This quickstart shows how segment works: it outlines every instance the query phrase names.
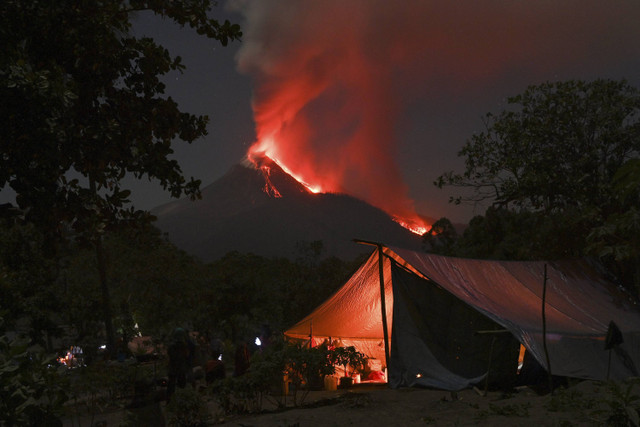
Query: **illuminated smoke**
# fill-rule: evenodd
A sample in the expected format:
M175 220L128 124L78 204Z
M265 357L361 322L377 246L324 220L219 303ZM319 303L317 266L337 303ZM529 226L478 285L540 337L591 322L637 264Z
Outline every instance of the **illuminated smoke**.
M455 97L508 78L512 69L532 76L553 71L553 67L565 69L578 59L588 57L593 43L601 43L602 32L614 42L625 37L624 30L633 24L625 13L596 1L542 1L538 2L458 1L319 0L265 1L236 1L234 7L245 15L243 43L237 58L239 70L254 79L253 105L257 139L250 151L265 153L292 172L296 177L325 192L346 192L401 218L416 219L414 205L395 159L403 144L398 127L414 104L430 97ZM607 28L604 22L619 23L614 28ZM597 13L585 13L595 8L603 9ZM594 16L603 20L593 22ZM607 61L601 57L592 60Z

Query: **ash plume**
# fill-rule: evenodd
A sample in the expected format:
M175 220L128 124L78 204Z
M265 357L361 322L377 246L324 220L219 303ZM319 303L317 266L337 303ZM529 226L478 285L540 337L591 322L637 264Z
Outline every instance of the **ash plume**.
M253 150L266 152L306 181L330 192L347 192L399 217L415 217L414 203L396 160L404 148L403 129L414 106L430 99L446 100L475 93L479 96L494 86L510 80L515 73L533 85L539 79L555 73L570 74L574 68L594 66L615 53L609 48L633 36L637 14L640 8L628 1L624 9L599 1L547 1L525 2L485 1L408 1L396 2L377 0L278 0L274 1L237 1L231 5L245 17L243 43L237 57L238 70L252 76L254 84L253 106L257 137ZM428 146L435 141L425 140L421 143ZM423 116L416 119L428 121L431 117ZM593 58L594 48L601 54ZM444 171L442 166L433 175Z

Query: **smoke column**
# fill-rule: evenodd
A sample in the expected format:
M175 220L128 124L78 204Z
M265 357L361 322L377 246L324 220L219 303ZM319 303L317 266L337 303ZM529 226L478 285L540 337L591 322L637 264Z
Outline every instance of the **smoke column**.
M411 1L393 2L386 0L271 0L267 1L237 1L231 5L245 16L243 43L237 57L238 70L253 77L254 84L253 106L257 139L250 152L264 152L290 170L296 177L326 192L344 192L360 198L400 218L416 220L414 205L395 159L402 142L398 130L400 119L414 103L437 92L452 97L474 90L477 86L509 78L510 71L517 70L534 77L540 73L553 72L553 68L566 69L574 62L586 58L604 33L613 41L624 38L626 26L635 26L626 12L595 1L562 1L517 2L493 1ZM607 22L618 26L609 28Z

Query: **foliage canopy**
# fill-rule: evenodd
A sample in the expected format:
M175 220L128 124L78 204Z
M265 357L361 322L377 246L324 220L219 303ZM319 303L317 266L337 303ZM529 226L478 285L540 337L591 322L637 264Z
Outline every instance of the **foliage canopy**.
M637 156L640 151L640 92L625 81L596 80L592 82L574 81L548 83L528 87L524 93L508 99L510 108L496 115L490 113L485 116L485 131L472 136L458 154L465 157L465 169L463 173L446 172L435 181L440 188L445 185L472 188L472 196L452 198L454 202L488 200L499 206L546 212L601 206L605 209L611 209L617 195L612 190L613 177L626 161Z
M1 227L0 239L18 252L0 251L0 295L11 297L0 299L0 310L10 312L12 321L28 319L33 342L49 337L60 318L55 315L63 279L59 273L64 270L62 245L70 235L92 244L96 250L102 295L84 294L84 302L101 299L109 350L114 348L109 291L101 242L104 232L125 222L144 223L150 218L148 214L129 206L130 191L122 188L125 176L155 180L173 196L199 197L199 180L185 178L177 161L171 158L175 140L191 143L206 134L208 118L183 112L171 97L166 96L162 76L171 71L183 71L181 57L174 57L151 38L132 36L132 21L142 13L152 13L193 29L198 33L224 45L242 36L239 26L227 22L221 23L209 16L214 2L207 0L44 1L7 0L0 2L0 171L0 190L11 189L15 192L17 208L0 206Z
M438 187L451 186L470 191L464 196L451 197L451 202L489 202L490 206L484 216L473 218L465 232L453 245L449 239L444 246L441 239L430 235L425 239L434 250L462 256L509 259L553 259L565 257L592 255L599 257L627 284L640 284L640 252L636 249L640 238L640 222L638 212L640 201L640 91L626 82L599 79L591 82L575 81L548 83L529 87L521 94L508 99L509 108L496 115L490 113L485 116L485 130L472 136L458 154L466 159L463 173L447 172L438 177L435 183Z
M172 57L167 50L148 37L131 36L133 14L145 11L169 18L225 45L241 36L239 27L228 22L220 23L208 16L212 5L210 1L175 1L165 0L143 1L37 1L6 0L0 7L0 111L0 189L7 186L15 190L17 204L28 220L48 231L59 230L63 223L69 224L79 233L100 232L108 225L127 218L141 219L143 213L126 207L130 192L122 188L121 181L126 175L156 180L175 197L182 195L198 196L199 180L185 180L178 162L171 158L173 141L179 139L189 143L206 134L207 117L182 112L175 101L164 94L165 86L160 77L170 71L185 69L179 57Z

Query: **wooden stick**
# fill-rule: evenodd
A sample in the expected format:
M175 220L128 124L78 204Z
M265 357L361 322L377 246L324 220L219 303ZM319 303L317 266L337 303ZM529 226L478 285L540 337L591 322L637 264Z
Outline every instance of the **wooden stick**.
M382 320L383 332L385 348L385 353L387 372L390 372L390 353L388 331L387 319L386 312L385 291L384 274L384 264L383 247L380 243L378 246L379 264L379 276L381 299L381 306Z
M542 323L543 345L546 360L550 393L553 394L553 383L550 359L547 346L546 325L546 301L547 279L547 265L545 262L544 267L543 289L542 298Z

